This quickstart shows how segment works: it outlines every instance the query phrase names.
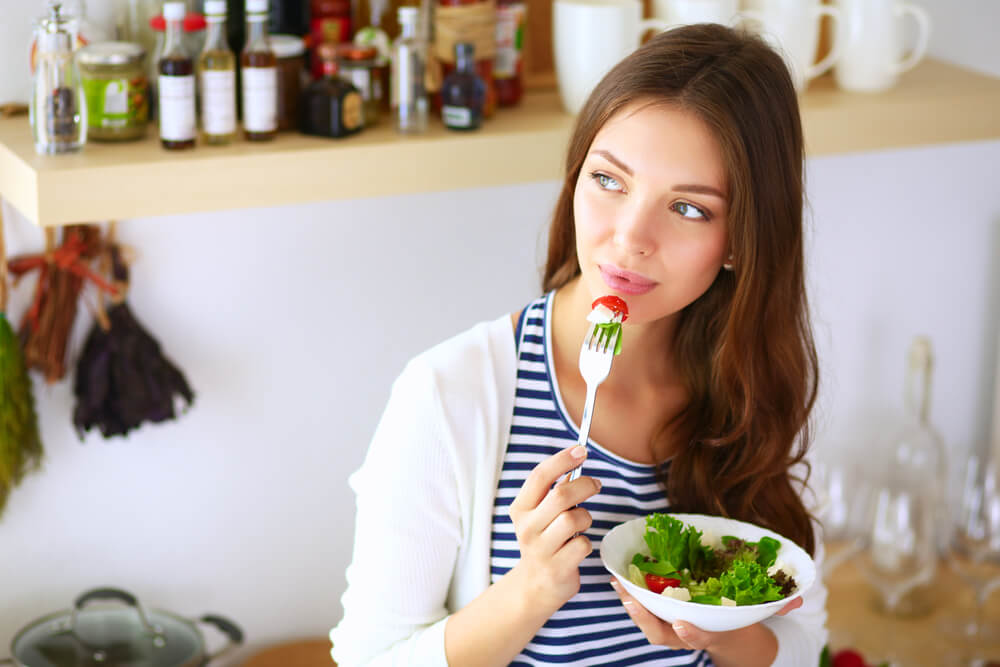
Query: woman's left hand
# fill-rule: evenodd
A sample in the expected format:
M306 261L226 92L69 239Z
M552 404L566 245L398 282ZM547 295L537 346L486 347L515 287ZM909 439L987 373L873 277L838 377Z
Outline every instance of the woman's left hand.
M735 631L725 632L710 632L702 630L685 621L678 621L671 624L657 617L636 601L614 577L611 584L620 597L625 608L634 622L643 632L651 644L666 646L670 648L711 651L713 647L717 646ZM784 615L802 605L802 597L796 597L778 611L777 615Z

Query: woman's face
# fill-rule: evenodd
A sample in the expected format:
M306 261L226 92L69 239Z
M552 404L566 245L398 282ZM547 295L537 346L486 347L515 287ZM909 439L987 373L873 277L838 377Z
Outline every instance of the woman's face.
M678 312L702 295L714 281L727 255L727 181L721 150L705 123L689 112L660 104L634 103L611 118L598 132L584 161L574 192L574 212L577 251L583 283L593 298L608 294L620 295L629 306L629 323L648 323Z

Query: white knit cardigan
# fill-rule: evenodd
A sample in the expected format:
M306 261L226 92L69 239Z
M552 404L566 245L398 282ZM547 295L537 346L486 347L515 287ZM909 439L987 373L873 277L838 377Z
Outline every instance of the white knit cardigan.
M490 585L490 542L494 499L512 417L517 355L509 315L490 322L482 323L414 358L397 378L363 464L348 480L356 496L357 508L353 557L346 573L348 587L342 598L344 617L330 633L333 657L340 667L447 667L443 632L449 615L470 603ZM805 605L784 617L773 617L764 622L778 638L779 652L773 665L781 667L812 667L826 641L826 590L819 581L803 596Z

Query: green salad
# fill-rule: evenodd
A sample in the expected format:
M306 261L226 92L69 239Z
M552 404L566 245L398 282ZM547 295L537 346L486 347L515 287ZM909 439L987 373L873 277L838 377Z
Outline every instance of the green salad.
M729 606L752 605L783 599L795 590L796 584L786 566L774 567L782 544L766 535L756 542L748 542L732 536L722 536L720 550L702 543L702 532L667 514L656 513L647 516L644 538L650 554L636 553L628 567L628 577L631 582L656 593L695 603Z

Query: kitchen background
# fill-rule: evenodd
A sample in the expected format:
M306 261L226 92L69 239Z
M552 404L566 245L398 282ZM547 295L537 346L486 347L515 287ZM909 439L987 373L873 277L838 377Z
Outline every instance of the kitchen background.
M280 639L323 635L338 621L352 539L354 504L345 479L360 463L392 382L407 358L474 323L518 308L537 295L546 228L558 186L556 182L121 222L118 235L141 252L132 272L131 305L187 375L197 394L194 408L177 422L145 427L126 439L77 438L70 424L71 385L35 385L46 455L45 467L15 488L0 524L0 656L6 655L14 632L43 613L67 607L78 592L106 583L130 590L147 604L193 616L211 610L231 617L245 629L248 642L241 655ZM901 411L905 350L915 334L929 335L936 351L932 418L954 456L986 446L991 425L1000 312L1000 140L818 158L808 160L809 282L823 372L817 459L875 465L878 441L888 436ZM931 56L1000 76L994 29L1000 22L1000 5L992 0L920 0L933 17ZM29 27L45 6L43 0L0 0L0 102L27 98ZM33 251L43 246L42 232L5 204L9 253ZM87 1L95 22L111 16L111 0ZM16 291L10 312L21 313L29 297L27 283ZM71 351L78 351L88 323L80 317ZM105 198L124 184L108 183Z

